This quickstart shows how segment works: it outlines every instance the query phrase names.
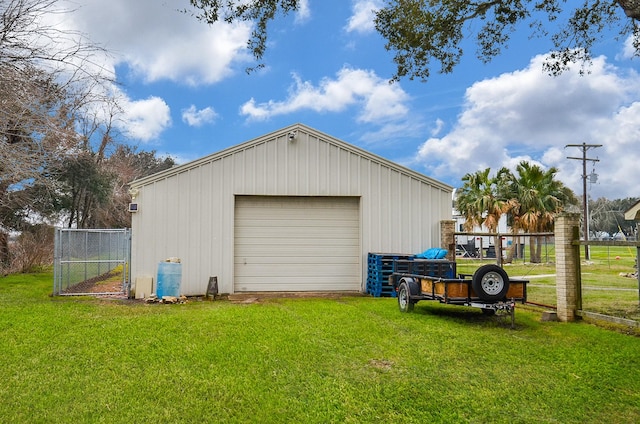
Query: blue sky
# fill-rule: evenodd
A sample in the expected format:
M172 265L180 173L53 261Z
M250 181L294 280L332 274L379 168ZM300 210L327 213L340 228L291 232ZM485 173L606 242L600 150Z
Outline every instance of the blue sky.
M600 162L588 164L588 173L598 173L598 182L589 185L589 196L610 198L640 197L640 92L639 59L631 59L626 41L607 37L594 48L595 60L585 76L580 76L577 68L554 78L543 73L541 66L552 45L547 40L529 39L529 28L517 31L503 54L486 65L475 58L475 46L469 41L462 63L449 75L433 74L427 83L405 79L390 85L388 81L395 71L391 53L384 50L384 41L374 30L370 11L383 3L379 0L305 0L299 12L271 23L264 68L247 75L245 68L256 64L245 48L251 28L246 24L208 26L176 10L189 7L187 1L160 2L153 0L70 0L73 11L55 23L85 33L93 42L103 45L111 54L99 60L121 83L113 89L125 111L118 125L131 143L186 162L300 122L456 187L465 173L487 168L514 167L521 159L560 169L557 177L581 196L582 192L582 163L566 156L582 156L578 148L564 148L568 144L603 144L587 154Z

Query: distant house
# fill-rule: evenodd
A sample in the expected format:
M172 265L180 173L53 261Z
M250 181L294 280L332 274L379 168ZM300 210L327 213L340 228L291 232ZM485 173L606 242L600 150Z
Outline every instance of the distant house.
M440 245L440 220L451 220L452 187L301 124L296 124L177 167L135 181L130 184L133 198L131 269L133 291L138 279L146 281L155 277L159 262L174 256L181 260L182 274L181 292L186 295L204 295L210 277L217 276L220 293L275 291L364 291L366 285L368 252L418 253Z
M479 255L481 251L483 256L492 255L495 257L495 249L496 241L494 236L468 235L456 235L456 256L472 256ZM485 225L475 226L470 230L465 229L466 218L456 209L456 192L455 188L452 197L453 208L452 209L453 220L455 221L455 231L462 233L489 233L489 229ZM500 217L496 231L498 233L504 235L511 231L507 224L507 215L505 214ZM511 240L502 239L503 248L510 246Z
M456 238L457 249L456 254L459 256L472 256L481 250L485 251L495 246L496 241L494 236L478 235L457 235ZM476 226L469 231L465 229L466 218L453 208L453 218L455 222L455 231L463 233L489 233L489 229L484 225ZM509 233L510 229L507 225L507 216L503 214L498 223L497 233L504 235ZM507 247L510 241L503 240L503 247Z

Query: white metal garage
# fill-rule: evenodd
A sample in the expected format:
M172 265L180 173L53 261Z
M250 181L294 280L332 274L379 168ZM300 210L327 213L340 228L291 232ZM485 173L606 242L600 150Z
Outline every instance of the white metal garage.
M235 233L234 288L235 292L256 291L325 291L346 290L359 291L361 287L359 199L354 197L299 197L263 196L237 196L235 211Z
M131 271L133 291L138 277L141 282L156 277L159 262L170 257L180 258L182 265L181 292L186 295L203 295L210 277L217 277L220 293L232 293L239 291L366 291L367 252L417 253L440 245L440 221L452 219L452 187L302 124L296 124L131 183L132 202L137 205L132 221Z

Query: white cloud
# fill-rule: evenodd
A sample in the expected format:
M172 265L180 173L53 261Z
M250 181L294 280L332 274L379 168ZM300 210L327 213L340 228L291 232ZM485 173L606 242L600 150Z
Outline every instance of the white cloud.
M628 36L624 42L623 47L621 51L617 56L618 59L631 59L637 56L637 52L633 45L633 36Z
M218 115L213 108L207 107L203 109L197 110L196 105L191 105L190 107L182 111L182 120L190 126L195 127L199 127L205 124L214 122Z
M383 124L372 131L364 131L359 138L360 143L366 146L370 147L374 146L378 148L381 147L393 148L395 151L396 160L404 164L412 161L405 159L406 155L401 153L398 148L404 149L406 139L418 136L424 132L423 124L418 120L407 117L407 119L394 120ZM408 148L407 152L412 152Z
M441 132L445 125L444 121L441 119L436 119L435 125L434 126L431 131L431 136L433 137L437 136Z
M401 88L399 84L389 84L387 80L380 78L372 71L353 69L345 67L338 72L335 79L324 78L316 87L310 82L301 80L298 76L294 74L294 85L290 88L288 98L282 101L270 101L258 104L253 98L244 104L241 108L241 114L253 120L266 120L273 116L289 114L302 110L312 110L318 112L340 112L351 106L359 106L360 110L357 116L358 121L364 123L374 123L402 118L408 113L407 102L410 98Z
M428 139L419 149L415 159L435 178L452 178L489 167L495 170L502 166L514 167L520 160L536 161L547 167L556 166L560 171L557 177L581 195L581 161L566 160L566 156L580 156L581 151L564 147L568 144L603 144L602 148L590 150L589 157L600 157L595 172L601 175L599 184L592 187L591 196L623 197L640 195L636 188L626 183L637 179L637 164L640 158L637 142L640 137L640 103L632 101L640 94L640 78L635 74L621 75L601 57L595 59L588 75L582 76L576 71L568 71L557 77L550 77L541 70L544 56L536 56L525 69L478 82L467 89L464 107L456 124L448 134Z
M168 105L160 98L153 96L146 99L134 101L126 99L121 100L124 111L124 118L120 124L121 128L129 137L143 141L149 141L158 137L165 129L171 125L170 111Z
M308 0L299 0L298 9L296 14L295 21L298 25L299 24L306 22L311 17L311 13L309 5Z
M162 3L152 0L111 0L107 2L99 0L84 0L81 7L69 0L69 7L76 10L64 24L89 35L94 42L101 44L114 53L113 64L126 63L144 80L148 82L166 80L193 85L216 83L232 73L234 63L249 60L246 50L246 42L250 35L251 29L249 23L233 24L217 24L209 26L199 21L189 13L183 13L178 9L185 9L182 5L172 6L166 2Z
M374 22L375 14L382 6L382 1L378 0L355 0L352 7L353 13L349 19L345 29L348 32L354 32L367 33L371 32L375 29Z
M218 82L232 73L234 64L247 60L246 42L250 34L250 25L246 23L230 25L220 24L209 26L200 22L193 15L179 11L182 6L172 6L149 0L140 0L133 2L125 0L112 0L108 2L97 0L83 0L80 5L73 0L61 0L60 7L73 13L53 13L45 17L48 25L58 28L66 34L76 33L85 35L91 42L104 47L106 52L96 50L90 60L82 62L82 69L93 74L102 73L111 77L115 76L119 65L125 64L141 81L150 82L165 80L193 86ZM133 99L121 86L114 86L101 88L115 97L124 114L116 123L126 136L146 142L158 138L163 131L171 125L170 109L164 100L156 95L143 99ZM217 117L216 112L209 108L195 111L183 119L190 125L200 125Z

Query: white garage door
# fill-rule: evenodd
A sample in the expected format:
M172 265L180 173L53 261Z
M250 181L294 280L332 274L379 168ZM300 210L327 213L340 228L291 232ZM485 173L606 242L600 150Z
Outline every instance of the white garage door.
M235 210L235 245L234 288L235 292L254 291L331 291L340 290L361 291L359 199L352 197L287 197L237 196Z

